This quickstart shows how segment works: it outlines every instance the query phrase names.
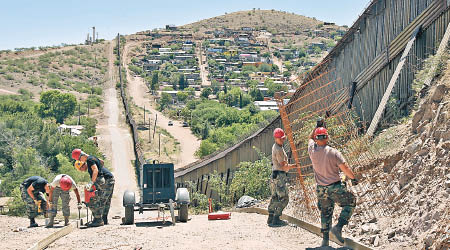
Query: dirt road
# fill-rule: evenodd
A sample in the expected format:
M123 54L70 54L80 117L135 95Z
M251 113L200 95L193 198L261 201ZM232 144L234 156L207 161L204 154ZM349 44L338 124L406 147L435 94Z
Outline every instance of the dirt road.
M112 220L112 224L99 228L77 230L52 244L48 249L178 249L252 249L301 249L320 246L321 238L295 226L288 226L277 228L271 228L266 225L267 216L255 214L232 213L231 219L223 221L207 221L207 215L197 215L191 216L191 220L186 223L178 223L174 226L155 221L154 216L151 212L146 212L136 220L136 225L120 225L120 220Z
M158 117L156 125L168 131L180 144L180 154L177 158L177 161L174 163L176 168L184 166L197 160L197 159L194 155L195 151L199 148L201 141L197 139L187 127L182 127L179 122L174 122L172 126L168 126L168 122L172 119L166 117L160 112L155 109L153 105L151 96L148 92L148 90L142 78L132 76L129 71L127 66L129 61L131 60L128 56L130 49L138 43L127 43L124 48L123 57L124 67L127 68L127 74L126 76L128 81L127 90L133 101L136 105L142 108L144 107L152 113L152 121L154 121L156 113Z
M110 214L112 216L117 215L121 215L123 211L122 206L122 195L125 190L137 190L137 185L134 167L131 161L134 160L134 154L131 134L125 122L125 118L122 114L117 95L118 94L114 86L115 81L114 68L113 44L111 42L108 47L108 58L109 62L108 75L108 80L104 90L105 94L104 119L100 119L98 128L99 136L99 145L109 161L111 162L112 168L115 178L115 185Z

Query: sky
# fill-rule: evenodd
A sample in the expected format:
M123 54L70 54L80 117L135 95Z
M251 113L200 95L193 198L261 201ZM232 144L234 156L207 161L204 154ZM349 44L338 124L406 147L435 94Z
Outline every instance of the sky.
M231 12L256 8L269 10L274 9L316 18L322 21L333 22L339 25L351 25L369 2L369 0L275 0L246 0L208 0L168 0L164 1L144 0L89 0L1 0L2 12L0 16L0 50L28 47L33 47L59 45L63 43L70 44L76 44L84 42L88 33L94 25L100 39L112 40L117 34L130 34L141 31L164 27L168 24L182 25Z

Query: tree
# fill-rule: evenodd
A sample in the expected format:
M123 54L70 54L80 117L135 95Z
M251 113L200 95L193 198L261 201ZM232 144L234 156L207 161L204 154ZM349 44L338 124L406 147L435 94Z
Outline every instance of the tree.
M188 87L187 89L186 87L184 91L186 91L190 97L194 97L195 95L195 89L192 87Z
M282 84L276 83L272 80L271 79L267 79L264 83L265 87L268 88L268 92L267 92L269 96L273 96L275 92L283 91L287 92L288 89L287 86Z
M262 92L258 88L254 87L252 89L251 87L249 93L253 100L256 101L263 101L264 99Z
M240 93L239 98L239 108L241 108L242 110L243 106L242 93Z
M153 90L157 90L159 86L159 72L157 71L153 71L151 83L151 89Z
M178 92L177 93L177 100L181 102L185 102L186 98L187 99L189 95L186 91L180 91Z
M268 64L266 63L262 63L259 67L259 71L264 72L270 72L272 71L272 67Z
M184 74L181 74L179 78L179 89L183 90L187 87L187 83L185 79Z
M56 90L51 90L42 93L40 97L40 103L37 107L37 111L41 117L54 117L58 123L63 123L65 118L73 114L76 107L77 103L76 99L74 95L69 93L62 93Z
M164 110L172 101L172 96L169 94L165 92L163 92L161 96L160 103L160 110Z
M201 97L208 98L209 96L209 94L210 96L212 92L211 88L207 87L209 88L204 88L201 93Z

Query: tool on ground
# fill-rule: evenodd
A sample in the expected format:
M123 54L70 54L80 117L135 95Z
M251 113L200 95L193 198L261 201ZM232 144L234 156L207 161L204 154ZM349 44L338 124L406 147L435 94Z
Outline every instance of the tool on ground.
M219 212L213 212L212 203L211 198L208 199L209 205L209 209L208 220L225 220L230 219L231 215L231 213L229 212L217 211Z

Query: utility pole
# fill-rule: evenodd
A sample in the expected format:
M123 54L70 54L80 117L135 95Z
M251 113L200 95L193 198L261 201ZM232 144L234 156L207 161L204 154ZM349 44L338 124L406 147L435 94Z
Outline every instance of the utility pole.
M149 144L151 141L151 115L149 118Z
M155 135L156 129L157 117L157 113L156 115L154 127L153 138L153 140Z
M94 44L96 39L95 32L95 27L96 26L92 27L93 31L92 42L92 44Z
M79 106L78 111L79 111L78 114L78 121L77 125L80 125L80 114L81 116L80 111L80 104L77 106Z

